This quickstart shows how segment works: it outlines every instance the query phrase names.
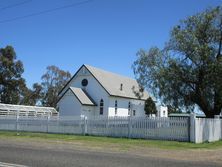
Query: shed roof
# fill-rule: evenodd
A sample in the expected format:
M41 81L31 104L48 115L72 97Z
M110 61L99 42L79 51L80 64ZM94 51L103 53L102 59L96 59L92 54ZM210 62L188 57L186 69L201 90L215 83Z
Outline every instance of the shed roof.
M70 89L80 102L82 105L90 105L94 106L96 105L95 103L89 95L84 91L80 88L72 87L70 87Z

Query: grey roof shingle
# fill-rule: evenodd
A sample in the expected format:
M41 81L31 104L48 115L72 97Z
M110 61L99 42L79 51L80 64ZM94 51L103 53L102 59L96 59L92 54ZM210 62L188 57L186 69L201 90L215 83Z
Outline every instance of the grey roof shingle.
M90 105L94 106L96 105L93 101L93 99L92 101L88 94L85 93L81 88L71 87L70 88L71 90L80 102L82 105Z
M134 90L137 91L139 90L139 86L136 80L134 79L123 76L110 72L94 67L88 65L84 65L94 76L106 90L111 96L127 97L128 98L138 99L138 98L135 93ZM140 98L144 100L146 99L150 96L148 94L145 90L142 97ZM120 88L121 86L120 86L122 83L122 91Z

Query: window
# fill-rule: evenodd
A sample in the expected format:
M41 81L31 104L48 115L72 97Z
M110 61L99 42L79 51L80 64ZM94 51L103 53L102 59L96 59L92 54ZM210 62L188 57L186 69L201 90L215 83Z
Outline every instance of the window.
M102 98L100 101L100 115L103 115L104 102Z
M133 116L137 115L136 114L136 110L133 110Z
M165 109L163 112L163 116L165 116Z
M117 115L117 106L118 108L117 100L115 100L115 115Z
M83 85L81 86L85 86L84 87L88 85L88 80L87 79L83 79L81 83Z
M130 115L131 107L131 103L129 101L128 106L128 115Z

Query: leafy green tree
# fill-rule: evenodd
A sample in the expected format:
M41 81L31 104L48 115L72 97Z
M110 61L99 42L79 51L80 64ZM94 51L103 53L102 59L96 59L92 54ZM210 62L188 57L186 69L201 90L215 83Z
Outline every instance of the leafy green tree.
M16 54L13 47L11 46L7 46L4 48L0 48L0 102L3 103L14 104L18 104L20 101L22 91L25 86L25 81L22 77L22 73L24 72L23 63L19 60L16 59Z
M41 82L42 88L43 97L42 100L42 104L45 106L56 107L56 105L58 98L58 94L60 90L61 90L71 77L71 75L68 71L64 71L55 66L48 66L47 69L46 73L42 76L42 84Z
M171 32L169 41L165 45L163 49L160 49L156 47L152 47L147 51L141 49L137 54L137 59L133 65L134 72L139 83L148 89L153 90L153 94L161 99L166 104L172 105L177 108L192 110L194 106L197 106L205 113L206 117L213 117L220 114L222 107L222 55L221 51L222 43L222 10L221 6L216 8L208 9L201 13L191 16L186 19L181 21L180 24L174 27Z
M148 117L149 116L153 114L155 114L156 116L157 112L157 111L155 103L152 99L151 97L150 97L146 99L144 107L145 113Z

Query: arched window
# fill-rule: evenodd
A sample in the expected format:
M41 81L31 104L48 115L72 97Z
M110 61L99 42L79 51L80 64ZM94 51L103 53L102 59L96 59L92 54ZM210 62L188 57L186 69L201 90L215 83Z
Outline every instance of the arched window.
M117 115L117 106L118 108L117 100L115 100L115 115Z
M103 115L104 102L102 98L100 101L100 115Z
M131 107L131 103L129 101L128 106L128 115L130 115Z

